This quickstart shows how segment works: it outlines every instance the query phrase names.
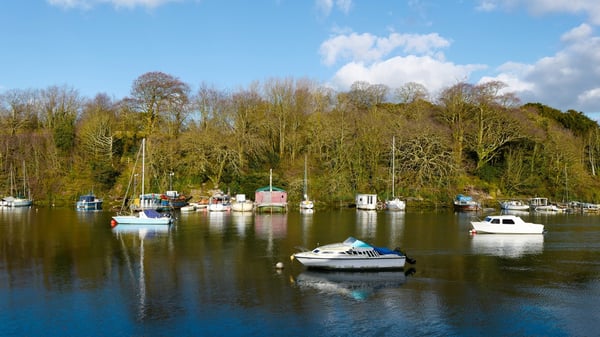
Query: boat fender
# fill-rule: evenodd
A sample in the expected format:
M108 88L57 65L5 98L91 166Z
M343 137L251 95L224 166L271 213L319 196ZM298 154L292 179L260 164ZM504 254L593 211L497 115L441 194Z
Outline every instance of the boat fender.
M113 228L117 225L117 221L115 219L111 219L111 223L109 224L111 224L111 228Z

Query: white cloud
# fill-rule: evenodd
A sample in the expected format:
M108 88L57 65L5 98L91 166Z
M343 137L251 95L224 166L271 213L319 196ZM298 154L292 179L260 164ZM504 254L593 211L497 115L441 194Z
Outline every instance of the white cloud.
M382 61L378 61L368 65L358 62L350 62L339 69L331 81L332 86L341 90L347 90L355 81L365 81L372 84L384 84L392 88L397 88L409 82L415 82L423 85L433 94L446 87L467 79L473 71L486 68L482 65L458 65L440 60L430 56L418 56L410 55L405 57L398 56Z
M562 40L565 44L564 48L552 56L542 58L533 64L527 65L508 63L497 69L499 73L496 77L482 79L482 81L491 79L500 80L508 84L511 91L515 91L524 102L539 102L563 110L572 109L585 112L600 112L600 89L598 85L600 81L600 37L593 36L590 27L586 25L581 25L562 35Z
M445 61L445 57L441 49L450 46L451 42L435 33L422 35L392 33L385 37L380 37L367 33L361 34L349 33L335 36L322 43L320 50L323 63L330 66L344 61L331 80L330 85L340 90L347 90L355 81L365 81L372 84L384 84L392 88L397 88L408 82L415 82L423 84L432 94L445 87L467 79L476 70L485 69L484 65L473 64L467 65L459 65Z
M97 5L109 4L116 8L130 8L141 7L154 8L158 7L167 3L175 2L179 2L181 0L46 0L50 5L69 9L74 8L90 9Z
M378 61L387 56L397 49L402 48L402 52L406 54L414 53L421 55L437 55L442 58L444 55L437 51L439 48L448 47L451 43L437 34L420 35L391 33L388 37L378 37L374 35L366 33L363 34L351 33L350 34L338 35L322 43L320 49L323 63L330 66L339 61L366 62L367 63Z

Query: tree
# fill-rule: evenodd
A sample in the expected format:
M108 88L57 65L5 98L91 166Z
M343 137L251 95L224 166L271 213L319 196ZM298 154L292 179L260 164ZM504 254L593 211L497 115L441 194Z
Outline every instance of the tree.
M511 110L516 104L517 100L513 94L500 94L501 90L507 86L503 82L494 81L481 84L473 87L473 96L475 127L475 132L472 143L477 157L477 161L476 168L479 169L495 157L503 146L509 143L524 138L524 133L521 126L510 114L517 114L518 110Z
M167 133L173 137L178 135L189 112L188 101L189 103L189 85L170 75L160 72L149 72L140 76L134 81L131 92L132 99L129 101L133 110L145 115L145 125L144 130L147 135L153 133L156 128L156 124L160 122L164 123L168 126Z
M457 166L461 166L463 155L465 139L465 133L469 126L470 120L473 113L473 95L472 97L473 85L462 82L443 90L439 98L440 105L439 118L442 122L450 128L453 141L453 147L454 161Z

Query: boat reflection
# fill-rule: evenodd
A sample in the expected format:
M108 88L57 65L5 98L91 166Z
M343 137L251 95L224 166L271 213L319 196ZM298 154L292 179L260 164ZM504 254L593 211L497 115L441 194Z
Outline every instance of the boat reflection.
M148 238L159 233L167 233L171 230L172 226L158 225L119 225L112 228L113 233L114 233L118 236L125 234L138 234L140 239Z
M398 288L406 282L407 275L415 273L414 269L410 269L406 271L357 272L351 272L306 270L299 274L293 281L295 285L302 289L313 289L323 293L335 295L340 295L358 300L364 300L371 296L381 289L390 288Z
M369 237L374 237L377 230L377 211L373 210L357 210L356 213L358 235L364 238Z
M544 235L540 234L476 234L472 236L472 249L474 253L478 254L500 256L498 257L518 258L528 254L539 254L543 252Z
M123 280L134 282L123 282L125 296L135 296L136 300L131 302L135 304L136 319L141 321L154 319L153 315L157 308L157 303L163 303L164 282L163 277L169 277L167 273L157 272L166 270L165 266L169 260L163 256L158 256L153 252L145 252L146 244L153 250L157 247L165 247L168 243L170 237L169 232L169 226L159 225L121 225L112 229L119 242L120 250L119 254L123 262L122 266L116 265L115 271L122 275Z
M229 212L216 211L210 212L210 210L207 214L209 224L209 228L212 234L213 233L223 233L225 226L226 222L226 218L230 216Z
M240 237L244 237L246 232L247 228L251 226L253 218L253 213L251 212L233 212L231 215L233 224L234 224L237 229L238 234Z
M262 239L279 239L287 237L287 214L277 213L258 213L255 215L255 219L254 223L256 236Z
M274 240L279 239L284 239L287 235L287 220L288 214L284 213L256 213L254 220L254 229L256 237L267 241L267 251L269 254L273 254Z

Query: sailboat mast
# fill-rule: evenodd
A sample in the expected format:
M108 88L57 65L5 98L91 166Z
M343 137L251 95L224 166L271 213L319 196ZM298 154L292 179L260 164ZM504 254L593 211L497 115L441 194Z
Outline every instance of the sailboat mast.
M141 181L142 179L141 190L141 203L143 203L144 193L145 173L145 137L142 141L142 176Z
M304 199L306 200L308 199L307 194L307 157L305 154L304 172Z
M392 198L395 198L395 192L394 188L395 184L395 136L393 136L392 153Z
M23 198L24 198L26 194L26 169L25 162L23 159L23 196L22 194Z

